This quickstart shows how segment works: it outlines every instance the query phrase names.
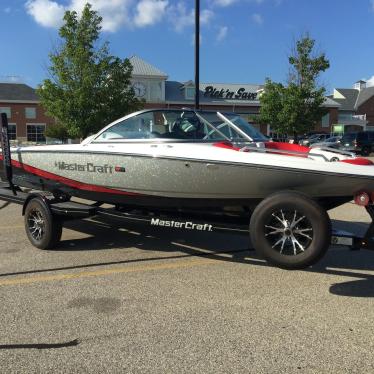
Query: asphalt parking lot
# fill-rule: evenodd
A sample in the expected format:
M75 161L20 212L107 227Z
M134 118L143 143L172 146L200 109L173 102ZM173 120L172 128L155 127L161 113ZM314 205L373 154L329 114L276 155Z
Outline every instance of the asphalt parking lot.
M197 233L187 237L182 233L134 225L125 228L99 221L75 221L66 224L60 246L56 250L42 251L30 246L24 232L20 206L0 204L0 372L5 373L120 373L372 373L374 369L374 251L350 251L345 248L332 247L320 263L306 271L286 271L269 266L248 249L248 239L243 236ZM335 226L357 232L363 231L369 219L365 210L352 204L347 204L330 212Z

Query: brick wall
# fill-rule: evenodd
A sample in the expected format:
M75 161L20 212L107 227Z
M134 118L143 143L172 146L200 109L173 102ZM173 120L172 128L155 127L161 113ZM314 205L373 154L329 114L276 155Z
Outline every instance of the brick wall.
M328 108L330 116L329 117L329 127L322 127L322 121L316 124L314 131L318 131L328 133L330 133L332 129L332 125L338 123L338 109L336 108Z
M10 108L11 112L10 118L8 118L8 123L16 123L17 135L17 139L21 141L27 141L27 124L44 124L47 126L54 123L54 120L46 115L44 108L40 104L34 103L17 103L1 102L0 100L0 107ZM36 118L26 118L26 108L36 108Z
M358 109L356 113L356 114L363 115L361 114L366 114L366 118L368 122L368 125L373 126L374 124L374 96L372 97L361 105Z

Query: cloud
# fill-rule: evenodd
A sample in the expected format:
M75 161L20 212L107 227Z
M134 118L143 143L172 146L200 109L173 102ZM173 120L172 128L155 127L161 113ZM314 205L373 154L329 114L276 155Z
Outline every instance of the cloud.
M173 24L176 31L180 32L185 28L194 24L194 12L193 10L189 11L187 10L186 5L182 2L180 2L176 4L178 5L171 6L169 9L169 13L170 19Z
M8 14L11 12L11 8L9 7L7 7L3 9L4 12Z
M141 0L138 4L136 8L136 13L134 19L134 24L139 27L142 27L152 25L160 21L164 16L169 2L166 0Z
M224 7L229 6L238 1L239 0L215 0L214 2L216 5Z
M181 31L190 26L193 26L195 21L195 12L194 7L188 8L182 0L171 5L171 0L27 0L25 6L27 13L39 24L44 27L48 27L57 28L61 26L64 13L68 10L76 11L77 13L81 13L87 1L92 5L93 10L97 11L103 19L102 24L102 31L115 32L123 25L136 28L150 26L160 22L167 13L169 22L173 25L176 31ZM209 9L203 9L200 13L200 21L202 25L206 25L210 23L214 16L214 12Z
M228 31L228 27L226 26L221 26L219 30L216 38L217 42L220 42L226 38Z
M53 1L47 0L28 0L25 5L27 13L31 15L34 18L36 22L45 27L59 27L62 23L62 19L65 11L65 7Z
M374 76L373 76L367 80L366 81L366 87L370 87L374 86ZM374 0L373 0L373 2L374 4Z
M258 25L262 25L264 21L262 16L260 14L256 13L252 14L251 18L254 23Z
M374 11L374 0L370 0L372 10Z
M193 26L195 23L195 9L188 10L184 2L179 2L175 5L169 7L169 18L173 24L174 28L177 32L181 32L187 27ZM201 25L208 25L214 16L214 11L207 9L205 9L200 12L200 21Z
M208 9L205 9L200 12L200 23L204 25L206 25L210 23L210 22L214 17L214 12Z
M70 0L70 4L65 8L76 11L80 13L88 1L92 5L92 9L98 12L103 19L102 23L102 27L103 31L114 32L118 30L123 24L130 24L131 20L129 12L130 7L132 4L133 0Z
M222 7L226 7L232 5L241 1L243 2L243 0L214 0L214 5ZM262 2L265 0L247 0L247 2L254 2L258 4L264 3Z
M88 0L70 0L63 5L61 0L59 2L51 0L28 0L25 6L28 14L32 16L37 23L45 27L52 27L57 28L61 26L64 13L68 10L72 10L80 13L83 9ZM92 6L93 9L97 11L103 19L102 26L103 31L116 32L118 28L124 24L130 25L132 21L130 13L134 0L89 0L89 2Z

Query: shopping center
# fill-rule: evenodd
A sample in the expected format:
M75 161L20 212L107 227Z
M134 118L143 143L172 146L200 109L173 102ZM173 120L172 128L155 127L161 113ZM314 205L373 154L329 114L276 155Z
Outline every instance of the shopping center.
M328 112L315 127L314 131L329 133L340 131L349 131L365 129L371 129L374 124L374 87L367 87L365 81L360 80L351 88L335 88L332 95L327 96L323 105ZM36 142L41 143L45 141L44 132L46 127L55 121L47 116L33 88L25 84L13 83L0 83L0 111L7 113L11 139L23 142ZM133 56L129 59L133 67L132 85L137 97L145 100L145 108L193 108L195 104L195 86L193 81L183 82L169 79L168 74L137 56ZM234 112L241 115L246 121L253 123L254 118L260 109L260 96L263 91L263 84L233 83L204 82L200 84L200 105L202 109L226 112ZM264 134L275 137L270 126L253 124Z
M133 66L133 86L138 97L145 99L147 108L175 108L188 107L192 108L194 105L195 86L193 81L183 82L168 80L168 75L137 56L133 56L129 59ZM201 109L220 111L228 111L238 113L246 120L252 122L254 115L259 114L260 104L259 99L264 86L260 84L236 83L226 83L208 82L199 84ZM329 111L316 126L315 131L330 132L333 124L338 123L338 110L341 105L329 97L327 97L323 106ZM267 126L254 125L267 135L272 135L271 127Z

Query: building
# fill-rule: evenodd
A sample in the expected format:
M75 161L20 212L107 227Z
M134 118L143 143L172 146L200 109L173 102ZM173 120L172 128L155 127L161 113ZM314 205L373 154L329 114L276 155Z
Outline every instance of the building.
M195 89L194 82L190 81L186 82L170 81L167 74L136 56L130 58L133 68L133 73L132 82L136 95L140 98L145 99L147 108L174 108L189 107L193 109ZM246 120L250 122L254 115L259 114L260 104L259 98L264 86L260 84L239 84L210 82L200 84L200 105L201 109L236 112ZM331 132L333 125L337 123L340 104L331 98L327 96L324 105L328 112L316 126L315 130L323 132ZM270 135L272 133L270 126L256 125L264 134Z
M337 125L341 128L345 127L346 131L349 131L365 129L374 129L374 86L367 87L366 81L360 80L354 84L353 88L335 88L332 95L328 96L340 105L338 115Z
M47 116L36 94L34 89L25 84L13 83L0 83L0 112L6 113L8 118L10 139L22 142L42 143L45 142L44 134L46 126L53 123L53 119Z
M346 131L352 131L358 129L374 129L374 87L367 87L366 81L357 81L353 88L335 88L332 95L327 96L323 105L327 109L327 113L316 126L314 130L327 133ZM34 89L24 84L12 83L0 83L0 112L6 112L8 119L11 139L24 143L25 142L41 143L45 141L44 133L47 126L54 123L53 119L47 116L39 101ZM132 84L137 97L144 99L146 108L173 108L194 107L195 86L193 81L182 82L169 80L167 74L137 56L133 56L129 59L133 67ZM254 116L260 112L260 102L259 98L264 85L243 83L237 84L210 82L200 84L200 103L201 109L236 112L248 121L252 121ZM254 125L266 135L273 135L271 127L262 125Z

